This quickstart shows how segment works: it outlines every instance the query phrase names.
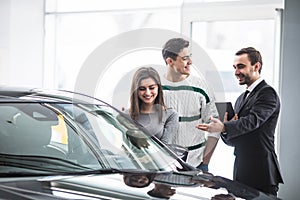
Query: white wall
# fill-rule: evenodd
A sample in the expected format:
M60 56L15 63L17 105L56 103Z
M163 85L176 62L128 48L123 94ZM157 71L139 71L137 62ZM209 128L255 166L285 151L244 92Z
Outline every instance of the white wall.
M300 34L300 11L299 13L300 5L300 0L285 0L285 8L283 18L283 47L282 53L283 55L282 64L281 95L281 101L282 105L281 112L280 137L280 163L285 183L280 187L279 196L288 200L298 200L300 196L300 180L299 176L300 162L300 142L299 117L300 109L299 105L300 93L300 87L299 89L300 81L299 77L300 71L300 58L299 54L300 40L299 36Z
M10 9L10 1L8 0L3 0L1 1L0 2L0 85L8 82L9 81L9 77L8 75L10 71L9 68L9 33Z
M42 87L43 79L43 31L44 27L43 12L43 8L44 0L1 0L0 3L0 85L23 86L27 86Z

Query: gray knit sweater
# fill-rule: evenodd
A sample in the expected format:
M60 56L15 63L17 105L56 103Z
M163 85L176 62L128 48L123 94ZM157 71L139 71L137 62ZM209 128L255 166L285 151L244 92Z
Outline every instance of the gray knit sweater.
M173 109L166 109L163 113L162 122L159 123L158 113L157 112L151 113L140 113L138 122L146 128L152 136L154 135L163 142L167 144L171 144L173 140L173 137L177 134L178 128L178 116L177 112Z

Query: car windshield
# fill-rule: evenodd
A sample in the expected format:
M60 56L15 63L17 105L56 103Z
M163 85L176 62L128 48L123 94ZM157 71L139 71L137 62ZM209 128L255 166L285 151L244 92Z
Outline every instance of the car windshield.
M170 171L181 166L172 152L168 151L157 139L150 137L144 129L132 121L124 114L104 103L99 101L88 103L85 101L72 100L71 103L63 99L57 102L57 97L51 101L32 101L27 97L23 97L24 101L1 102L0 107L0 174L9 174L61 174L108 170L127 171L137 170L142 171Z

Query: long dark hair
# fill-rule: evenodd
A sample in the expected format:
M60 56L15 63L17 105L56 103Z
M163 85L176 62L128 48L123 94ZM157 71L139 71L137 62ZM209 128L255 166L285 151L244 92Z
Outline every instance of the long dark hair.
M154 105L157 105L156 108L158 112L159 116L159 122L163 121L162 120L162 110L166 108L164 103L162 87L160 77L158 73L154 68L150 67L140 67L135 73L132 80L130 95L130 103L129 114L132 119L137 120L139 119L139 117L141 106L143 102L139 99L138 94L138 90L140 86L142 80L149 78L152 78L158 86L158 94L154 102Z

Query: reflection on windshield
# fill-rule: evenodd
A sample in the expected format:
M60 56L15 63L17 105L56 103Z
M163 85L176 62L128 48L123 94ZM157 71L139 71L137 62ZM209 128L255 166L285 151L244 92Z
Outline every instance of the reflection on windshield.
M171 170L181 166L174 157L169 154L141 129L130 120L109 106L77 103L8 103L0 105L0 124L1 128L0 135L0 153L13 156L36 156L45 159L58 158L81 166L83 171L91 170L112 169L124 170L133 169L155 171ZM61 164L60 171L70 172L70 168ZM17 165L28 165L28 161L22 159ZM50 162L45 162L42 167L49 168ZM34 161L31 165L41 165ZM19 167L18 172L26 169ZM1 173L6 169L0 167ZM56 165L60 165L58 161Z
M89 132L94 134L94 138L96 138L98 149L102 151L110 152L110 156L104 155L105 158L111 167L119 169L131 169L154 170L171 170L171 167L176 160L168 154L157 144L129 119L117 112L110 108L102 106L97 106L89 107L86 105L77 105L88 112L83 112L86 117L85 125L80 127ZM90 126L90 129L85 128ZM114 157L112 162L112 157Z

